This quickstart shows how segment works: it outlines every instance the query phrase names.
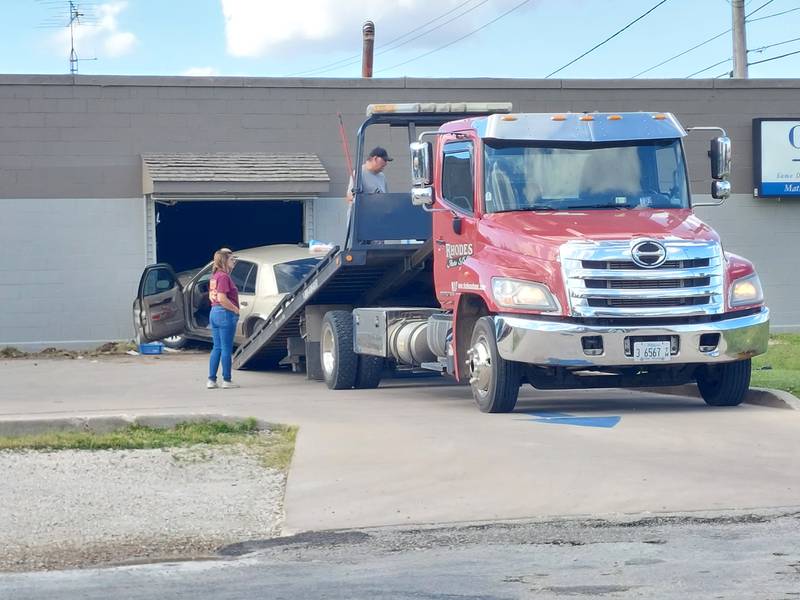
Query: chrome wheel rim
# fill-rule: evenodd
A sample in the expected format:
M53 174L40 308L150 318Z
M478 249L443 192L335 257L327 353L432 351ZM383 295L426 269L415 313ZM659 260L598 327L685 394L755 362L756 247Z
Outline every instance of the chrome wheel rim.
M325 327L323 331L321 343L322 367L326 375L332 375L334 368L336 359L333 332L330 327Z
M483 396L488 394L492 384L492 362L488 342L482 335L477 339L473 345L468 351L468 358L467 362L470 373L470 384L477 393Z

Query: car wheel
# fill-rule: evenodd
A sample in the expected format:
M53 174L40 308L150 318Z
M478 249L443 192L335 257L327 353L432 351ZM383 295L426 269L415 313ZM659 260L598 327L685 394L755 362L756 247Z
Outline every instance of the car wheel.
M329 389L351 389L355 384L358 366L358 357L353 350L353 331L352 314L348 311L328 311L323 319L320 347L320 358L324 379Z
M181 349L185 347L188 341L186 337L182 335L175 335L162 339L161 342L167 347L173 349Z
M244 328L244 334L246 338L250 338L256 330L258 330L266 321L266 319L259 317L253 317L248 320Z

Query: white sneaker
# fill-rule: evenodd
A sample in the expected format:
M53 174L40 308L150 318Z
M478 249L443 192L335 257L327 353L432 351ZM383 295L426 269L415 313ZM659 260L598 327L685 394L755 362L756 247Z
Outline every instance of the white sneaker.
M207 386L206 384L207 389L216 389L218 386L216 381L212 380L208 379L210 380L207 380Z
M237 384L231 381L223 381L223 382L221 386L222 389L233 389L241 387Z

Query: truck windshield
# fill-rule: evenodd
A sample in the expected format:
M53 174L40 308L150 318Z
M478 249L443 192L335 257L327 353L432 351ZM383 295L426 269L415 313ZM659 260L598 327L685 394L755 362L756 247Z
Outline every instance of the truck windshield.
M689 200L682 148L679 140L663 140L628 142L602 145L581 143L544 146L539 143L484 140L485 212L501 212L535 210L650 209L688 208Z

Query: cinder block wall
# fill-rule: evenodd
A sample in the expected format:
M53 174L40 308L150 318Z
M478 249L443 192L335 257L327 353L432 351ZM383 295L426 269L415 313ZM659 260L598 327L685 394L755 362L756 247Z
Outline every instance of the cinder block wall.
M145 261L144 202L143 198L55 198L27 199L0 199L0 238L3 242L4 258L0 263L0 347L12 346L27 350L39 350L46 347L73 348L95 347L109 340L129 339L132 335L132 302Z
M4 234L7 221L24 223L25 234L42 257L58 254L62 248L18 212L50 200L95 198L103 202L141 196L140 154L144 152L317 152L332 178L330 200L320 199L315 207L315 238L333 237L341 213L341 202L348 176L339 139L337 113L341 111L352 142L367 103L401 101L513 101L516 110L533 112L654 110L674 112L684 126L719 125L726 128L734 143L733 196L724 207L697 211L723 234L726 249L744 254L755 262L762 275L777 328L800 329L799 285L790 265L800 228L800 200L753 199L751 119L769 116L800 117L800 80L531 80L502 79L309 79L57 76L0 76L0 198L16 200L2 205ZM709 188L707 150L709 136L699 135L686 142L694 193L707 194ZM385 137L371 136L368 143L384 145L400 159L407 157L407 137L397 129ZM390 189L408 188L408 159L395 161L387 172ZM145 238L142 220L128 219L131 238ZM45 204L63 209L64 214L85 213L82 205ZM10 257L12 263L22 250L15 246ZM100 235L98 228L88 228L86 236ZM0 345L9 338L3 332ZM128 329L127 316L121 326Z

